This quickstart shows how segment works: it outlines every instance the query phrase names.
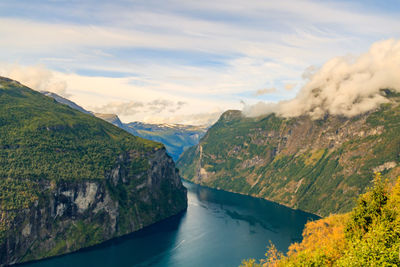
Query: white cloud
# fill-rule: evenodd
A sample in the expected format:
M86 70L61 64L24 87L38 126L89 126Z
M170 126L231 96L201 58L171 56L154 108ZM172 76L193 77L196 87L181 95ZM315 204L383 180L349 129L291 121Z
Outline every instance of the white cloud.
M240 0L233 3L227 0L183 1L174 0L156 1L123 1L93 2L89 5L87 0L54 5L44 2L31 4L27 2L18 6L26 12L13 11L14 16L0 17L0 62L37 65L41 63L53 71L53 80L66 82L64 89L72 95L72 100L87 108L111 105L117 103L149 103L156 100L183 101L189 104L181 107L161 110L154 106L154 112L161 111L153 116L160 116L166 120L180 114L208 114L208 110L237 108L240 98L251 104L258 99L254 96L243 96L262 88L277 88L275 94L263 95L265 99L281 100L294 96L301 83L299 78L307 66L320 64L333 56L348 53L359 53L376 40L400 35L400 21L397 14L386 14L375 12L347 2L326 2L307 0L251 1ZM145 114L121 109L121 118L128 121L145 119ZM138 57L131 51L140 50L150 51L149 56ZM125 73L122 78L105 77L107 72ZM316 72L310 69L303 77L310 78ZM2 6L11 11L15 1ZM295 88L288 84L296 84Z
M170 100L164 99L156 99L149 102L136 101L122 102L110 102L102 106L95 106L90 108L90 110L99 113L106 113L117 114L121 116L126 116L135 115L139 113L146 114L157 114L168 111L170 113L175 113L181 109L187 103L183 101L179 101L175 102Z
M284 85L285 90L290 91L295 88L295 86L298 84L294 83L288 83Z
M46 91L53 92L64 97L68 97L71 95L66 91L67 86L67 82L64 80L58 79L54 77L53 72L49 70L42 66L27 66L3 64L4 65L0 65L0 76L7 77L18 81L24 85L38 91Z
M102 77L92 77L82 76L75 74L66 74L55 72L55 77L68 81L68 90L72 95L71 100L75 102L86 109L101 113L113 113L118 115L122 121L126 122L139 121L144 121L174 123L180 123L187 122L193 124L203 124L210 121L208 113L220 113L224 110L231 108L239 108L240 104L238 100L220 99L209 99L207 93L195 94L183 93L176 91L163 88L159 88L155 85L144 85L134 83L135 77L118 78ZM192 116L197 119L190 119Z
M259 96L269 94L278 92L276 91L278 90L274 87L270 87L272 88L265 88L257 90L254 94L255 96Z
M222 110L216 109L216 110L206 113L199 113L181 114L168 117L155 116L151 116L145 117L143 121L147 123L169 123L178 124L197 125L201 125L210 126L215 123L223 112Z
M250 116L258 116L264 114L275 112L279 115L289 117L304 115L308 115L315 119L322 118L325 114L340 115L349 117L361 114L379 107L379 105L388 101L384 96L381 89L390 89L400 92L400 42L392 39L373 44L369 51L357 57L346 56L333 58L326 63L310 77L310 79L293 100L283 101L276 104L261 103L251 106L245 106L244 113Z
M25 66L14 64L2 64L0 67L0 75L14 79L35 90L42 91L49 91L70 99L89 110L101 113L111 113L119 115L123 121L127 122L136 121L144 121L156 123L175 123L199 125L208 125L216 121L223 110L231 107L235 103L226 103L219 101L209 101L205 99L182 97L173 94L169 91L165 92L155 90L146 87L136 86L131 82L136 77L120 78L94 77L87 77L74 74L66 74L59 72L49 70L42 66ZM209 112L204 112L204 108L215 111ZM139 99L138 101L128 100L130 99ZM92 105L96 103L101 105Z

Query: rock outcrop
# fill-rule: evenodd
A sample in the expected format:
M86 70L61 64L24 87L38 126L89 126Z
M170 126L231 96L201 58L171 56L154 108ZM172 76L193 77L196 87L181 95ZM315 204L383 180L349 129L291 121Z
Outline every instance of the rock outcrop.
M394 93L387 98L391 101L379 109L356 117L349 118L328 115L321 120L314 120L307 116L291 118L281 118L272 114L256 118L247 118L239 111L228 111L222 115L219 121L211 127L198 145L184 152L177 164L184 178L203 185L268 199L290 207L300 209L320 215L327 215L332 212L347 212L354 206L354 199L368 187L375 171L383 172L386 177L395 178L400 174L400 118L399 95Z
M142 173L130 175L127 166L135 156L129 153L122 155L117 161L115 166L105 179L81 181L60 181L56 183L49 181L43 181L38 184L38 189L42 192L31 207L18 211L17 215L11 223L10 231L0 246L0 264L12 264L66 253L97 244L109 239L127 234L140 229L148 225L178 213L186 208L186 190L182 184L177 170L171 158L167 156L164 149L159 149L148 155L150 168Z
M12 80L0 78L0 266L24 262L64 254L97 244L119 236L125 235L185 210L187 206L186 190L181 182L179 174L172 159L161 144L135 137L108 123L89 115L81 113L29 89Z

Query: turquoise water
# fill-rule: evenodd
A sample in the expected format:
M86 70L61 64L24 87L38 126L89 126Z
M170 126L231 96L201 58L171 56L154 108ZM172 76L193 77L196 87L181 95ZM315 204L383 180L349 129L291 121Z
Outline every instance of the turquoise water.
M122 238L110 241L98 246L67 255L23 265L31 267L93 266L97 267L108 266L150 266L197 267L238 266L244 258L260 258L264 256L265 251L270 239L279 250L286 252L290 243L301 240L301 235L304 225L308 220L317 218L316 216L303 212L290 209L272 202L219 190L211 189L190 183L184 181L184 185L188 188L188 199L189 205L187 211L137 232Z

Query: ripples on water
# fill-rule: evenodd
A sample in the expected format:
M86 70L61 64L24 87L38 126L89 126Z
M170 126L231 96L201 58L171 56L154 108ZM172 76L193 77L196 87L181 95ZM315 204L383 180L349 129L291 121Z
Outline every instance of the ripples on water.
M187 211L137 232L121 238L107 242L101 245L74 253L25 265L30 267L71 266L75 267L84 266L94 266L98 267L107 266L162 266L185 267L238 266L243 258L262 258L270 239L280 251L286 252L290 243L301 240L301 235L304 225L308 220L318 218L313 215L292 209L264 200L204 187L190 183L184 181L184 185L188 188L188 200L189 206Z

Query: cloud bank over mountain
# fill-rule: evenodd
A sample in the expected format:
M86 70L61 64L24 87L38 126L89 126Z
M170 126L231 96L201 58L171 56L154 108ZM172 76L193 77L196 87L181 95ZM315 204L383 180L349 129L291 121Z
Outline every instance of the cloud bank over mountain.
M67 85L66 81L61 80L54 77L53 72L49 70L42 66L25 66L13 64L5 64L0 66L0 76L8 77L17 81L35 90L40 91L47 91L55 93L64 97L68 97L71 95L67 91Z
M312 69L307 69L304 76L309 79L294 99L275 103L270 103L260 102L254 105L245 105L243 110L246 115L252 117L271 113L273 112L280 116L289 117L304 115L308 115L315 119L319 119L326 114L339 115L350 117L355 116L379 107L379 105L388 101L381 89L390 89L400 93L400 41L391 39L382 41L373 44L368 52L356 57L352 56L345 56L333 58L327 62L318 70Z

